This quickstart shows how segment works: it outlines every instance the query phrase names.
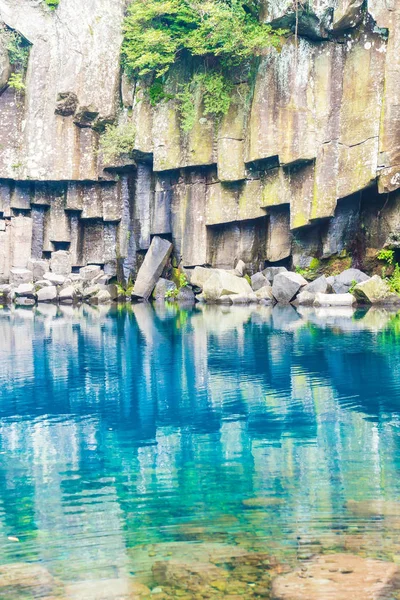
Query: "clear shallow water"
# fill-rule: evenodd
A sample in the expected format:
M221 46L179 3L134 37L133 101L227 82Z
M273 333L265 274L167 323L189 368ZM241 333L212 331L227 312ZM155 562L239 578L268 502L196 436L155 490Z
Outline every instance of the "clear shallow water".
M0 311L0 563L39 562L65 583L135 575L146 581L153 560L190 554L193 548L226 545L271 553L279 560L293 564L315 552L339 550L400 561L400 316L379 309L362 312L346 309L242 308L204 307L188 311L171 306L138 305L127 309L52 307Z

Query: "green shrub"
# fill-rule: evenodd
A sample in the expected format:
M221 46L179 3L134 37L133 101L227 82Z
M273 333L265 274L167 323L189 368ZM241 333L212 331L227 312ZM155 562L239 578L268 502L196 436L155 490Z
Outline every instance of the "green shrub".
M387 264L392 265L394 261L394 250L387 249L383 249L378 252L377 256L378 260L380 260L386 262Z
M132 152L135 142L136 130L132 123L127 123L120 125L108 125L100 139L100 147L102 151L105 162L110 162L118 158L122 154Z
M349 290L349 293L352 294L353 294L354 290L355 286L356 288L357 282L356 280L352 280L351 283Z
M24 91L26 86L25 86L22 73L12 73L8 81L9 88L10 87L14 89L18 92L22 92Z
M45 4L51 9L49 10L54 10L58 7L59 3L60 0L44 0Z
M196 108L200 100L203 102L203 113L218 119L227 114L231 103L231 97L232 85L222 73L214 72L209 73L199 73L194 76L190 82L180 86L181 90L177 95L178 104L181 120L181 124L183 131L187 132L191 130L194 124L197 112Z
M25 71L27 67L28 63L30 47L29 43L18 33L9 29L3 28L2 33L2 38L4 35L5 45L7 49L10 62L14 69L20 71Z
M185 53L195 56L210 58L218 58L223 66L230 67L241 64L244 60L261 54L264 49L269 46L280 47L282 30L274 31L270 25L259 22L257 4L251 0L210 0L206 1L192 0L133 0L130 4L124 24L124 40L122 50L123 65L134 75L140 77L150 74L160 77L166 74L171 66Z
M393 272L390 278L387 280L391 288L395 293L400 294L400 265L396 264Z

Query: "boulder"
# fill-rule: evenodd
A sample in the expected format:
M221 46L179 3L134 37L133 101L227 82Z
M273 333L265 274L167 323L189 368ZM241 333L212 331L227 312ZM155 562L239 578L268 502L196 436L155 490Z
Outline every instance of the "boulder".
M307 292L315 294L318 293L328 293L331 287L326 278L323 274L322 276L307 284L302 290L302 292Z
M249 295L250 294L232 294L228 296L231 302L236 305L236 304L243 305L249 304L251 301Z
M89 265L85 267L82 267L79 271L79 275L82 280L86 282L91 282L96 276L100 274L102 268L98 265Z
M25 283L27 284L22 284L20 285L14 290L17 297L35 297L35 289L33 284L31 283Z
M206 301L211 302L219 300L222 296L236 294L247 295L253 291L247 280L228 273L222 270L214 270L212 275L205 282L203 286L203 295Z
M64 250L60 250L52 253L50 263L50 271L58 275L63 275L64 277L68 277L72 270L71 256L69 252Z
M369 279L356 285L353 291L355 297L360 303L373 304L400 304L400 296L392 291L388 283L379 276L376 275Z
M60 303L65 304L69 304L73 303L76 294L75 289L72 285L70 285L60 290L59 295L59 299Z
M269 301L269 304L273 304L275 302L272 291L272 287L268 284L268 285L262 287L255 292L255 294L258 300L264 300Z
M392 593L399 588L400 578L400 569L397 564L349 554L329 554L316 557L306 563L300 568L287 574L279 576L273 581L271 597L275 600L375 600L392 597Z
M195 267L190 277L190 281L191 285L195 286L202 289L206 281L211 277L215 270L209 268L201 267Z
M271 284L273 283L275 276L279 274L279 273L288 272L286 268L284 267L268 267L262 271L262 273L268 280Z
M364 273L358 269L351 268L344 271L339 275L335 277L332 287L333 291L337 294L347 293L352 285L355 283L360 283L369 279L369 276Z
M329 294L317 293L314 302L314 306L351 306L356 303L356 299L353 295L349 293L339 294Z
M12 300L11 295L12 290L12 286L8 284L3 284L5 285L0 285L0 304L8 303Z
M150 247L140 268L138 274L134 287L132 295L138 298L148 299L153 291L155 286L167 264L172 251L172 244L168 241L156 235L152 241Z
M307 285L307 281L302 276L297 273L287 271L285 272L281 272L274 276L272 291L274 297L278 303L285 304L289 304L303 286Z
M37 301L40 302L55 302L57 299L57 288L54 286L50 286L48 287L44 287L38 290L37 293Z
M11 285L17 286L21 284L33 282L33 273L29 269L17 268L12 268L10 271L10 275L9 280Z
M98 295L102 288L98 285L93 285L83 289L82 294L84 300L88 300L93 297L97 295Z
M35 290L36 291L37 291L45 287L49 287L53 285L50 281L46 280L39 280L34 284Z
M41 260L32 259L28 261L27 268L32 271L33 277L33 281L35 282L43 279L44 274L49 271L49 265L47 260Z
M119 295L118 289L117 285L113 284L109 284L105 286L107 287L106 288L109 293L112 300L114 301L118 299Z
M162 278L160 278L157 283L153 291L153 296L155 300L165 300L167 292L177 290L176 284L172 281Z
M94 298L97 300L97 304L108 304L112 302L112 300L110 292L106 289L101 289L98 293Z
M57 286L62 285L64 284L66 280L65 276L56 274L54 273L48 272L44 274L43 279L50 282L53 285Z
M251 285L252 289L256 292L259 289L268 285L270 285L269 280L260 272L257 273L251 276Z
M294 304L302 306L312 306L314 303L316 296L316 294L305 289L303 289L298 295L293 303Z
M194 303L195 301L195 295L191 287L187 286L185 286L180 288L176 298L178 302L185 303Z

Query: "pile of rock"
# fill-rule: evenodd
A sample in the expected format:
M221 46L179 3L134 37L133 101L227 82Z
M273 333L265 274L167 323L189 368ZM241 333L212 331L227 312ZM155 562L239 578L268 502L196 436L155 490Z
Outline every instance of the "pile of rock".
M89 265L80 269L78 273L72 273L69 253L64 251L53 253L52 261L40 260L31 260L26 269L11 269L9 284L0 286L0 304L9 304L13 303L19 306L33 306L39 303L49 303L72 304L80 302L86 302L92 304L106 304L116 299L118 294L116 286L108 284L110 277L106 275L99 265Z
M387 305L400 304L400 297L392 291L388 283L377 275L370 277L358 269L349 269L336 276L325 277L324 275L309 283L301 274L289 271L284 267L269 267L255 274L250 279L243 275L243 269L244 265L240 262L234 271L196 267L190 275L190 284L200 292L196 297L199 302L230 304L241 304L260 303L266 305L272 305L276 303L312 306L352 306L356 304L376 304Z

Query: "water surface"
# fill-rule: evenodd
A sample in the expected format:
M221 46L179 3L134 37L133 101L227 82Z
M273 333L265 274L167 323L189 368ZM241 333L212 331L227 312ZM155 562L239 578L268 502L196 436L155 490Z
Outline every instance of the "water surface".
M188 553L200 544L221 544L271 553L278 560L292 564L316 552L342 550L393 560L400 556L400 316L381 310L305 309L298 313L291 307L220 308L203 306L188 311L169 304L154 307L142 304L125 309L53 307L0 310L0 564L29 562L42 564L63 583L134 576L147 578L153 559Z

